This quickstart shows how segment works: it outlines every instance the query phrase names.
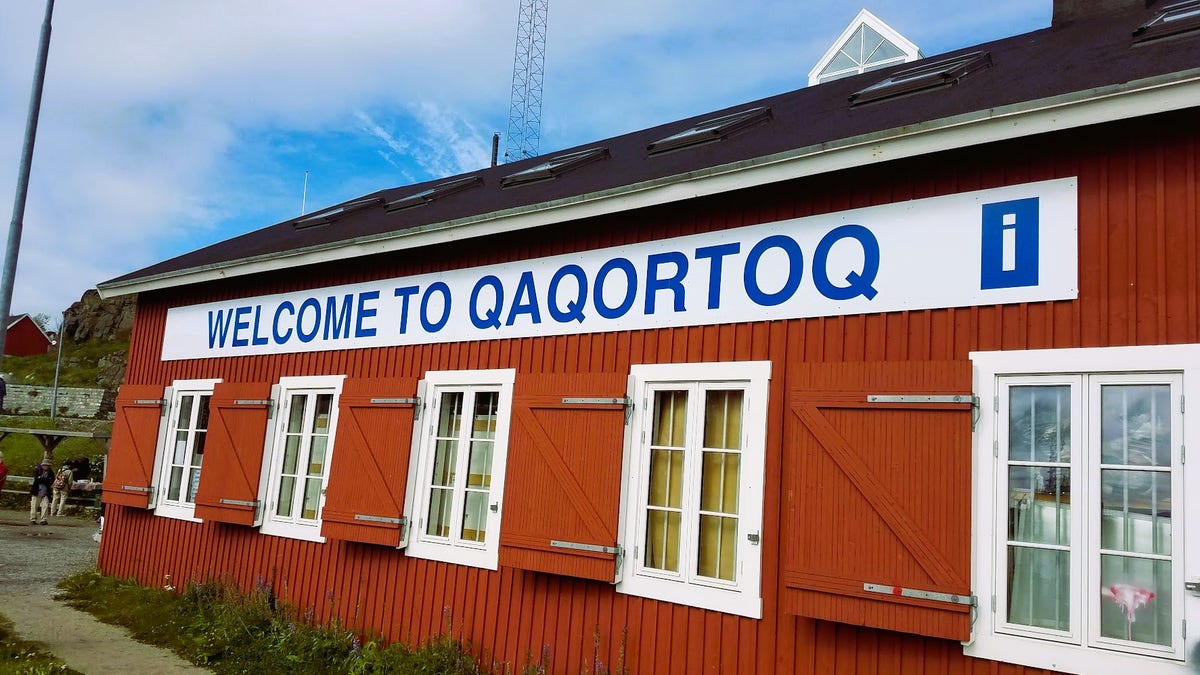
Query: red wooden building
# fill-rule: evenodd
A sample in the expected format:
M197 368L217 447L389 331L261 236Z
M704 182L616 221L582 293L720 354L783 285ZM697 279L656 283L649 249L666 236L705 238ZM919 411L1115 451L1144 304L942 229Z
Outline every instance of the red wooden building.
M1057 3L1049 29L870 72L543 157L378 193L227 241L101 284L102 295L139 294L126 383L121 389L106 482L102 570L146 582L227 579L247 589L264 582L295 606L397 639L420 640L452 624L483 656L518 664L547 648L557 672L581 672L599 635L601 661L640 673L1185 673L1200 665L1200 511L1200 465L1184 462L1200 426L1185 399L1200 400L1200 5L1117 0Z
M16 356L32 356L46 353L53 343L51 339L33 319L27 314L21 314L10 317L4 348L5 355Z

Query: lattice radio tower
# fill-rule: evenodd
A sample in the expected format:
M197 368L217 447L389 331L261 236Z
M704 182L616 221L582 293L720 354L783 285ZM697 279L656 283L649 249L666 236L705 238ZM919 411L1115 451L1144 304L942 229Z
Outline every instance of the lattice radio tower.
M538 155L540 137L540 120L541 116L548 0L521 0L518 22L505 154L505 162L510 162Z

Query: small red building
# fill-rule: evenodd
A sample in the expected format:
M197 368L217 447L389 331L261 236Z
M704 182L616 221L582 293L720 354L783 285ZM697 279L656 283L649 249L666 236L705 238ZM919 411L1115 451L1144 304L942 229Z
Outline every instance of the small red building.
M145 582L228 579L246 588L268 582L287 603L393 639L420 640L451 624L484 656L515 664L548 648L558 672L578 672L594 655L641 673L1188 673L1200 666L1199 462L1184 463L1200 432L1193 402L1200 398L1200 4L1133 1L1059 2L1050 28L847 78L541 157L371 195L226 241L101 284L102 295L139 294L125 386L121 387L104 494L108 506L101 569Z
M33 319L27 314L21 314L10 317L4 347L4 354L10 356L32 356L46 353L53 343L51 339Z

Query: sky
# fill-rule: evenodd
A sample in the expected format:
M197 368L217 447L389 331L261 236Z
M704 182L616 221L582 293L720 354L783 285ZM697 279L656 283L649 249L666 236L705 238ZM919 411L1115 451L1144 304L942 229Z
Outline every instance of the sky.
M96 284L216 242L374 191L434 179L488 166L493 132L500 132L502 153L510 103L519 0L354 0L342 3L314 0L55 0L51 43L12 299L12 313L46 314L53 329L63 311ZM926 56L1047 27L1052 0L996 0L975 4L956 0L792 1L641 0L549 0L540 154L578 145L804 87L810 70L864 6L918 46ZM7 223L11 218L45 1L41 0L0 1L0 203Z

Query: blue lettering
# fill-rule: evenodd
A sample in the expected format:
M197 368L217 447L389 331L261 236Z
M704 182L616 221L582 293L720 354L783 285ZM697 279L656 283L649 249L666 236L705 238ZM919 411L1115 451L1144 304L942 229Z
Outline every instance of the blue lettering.
M661 290L668 290L673 292L673 308L675 312L684 312L685 308L684 288L682 282L688 271L688 259L682 252L673 251L649 255L647 259L647 272L645 306L645 315L655 314L656 293ZM674 264L675 270L673 275L665 279L659 278L658 273L659 266L664 263Z
M260 324L262 309L262 305L256 305L254 309L254 317L251 342L254 345L263 345L268 344L269 340L264 336L260 335Z
M321 306L319 301L314 298L307 298L302 302L298 312L296 327L296 333L301 341L307 343L312 341L316 336L320 330L321 318ZM312 326L311 330L306 332L304 327L306 314L306 310L311 310L312 318Z
M865 227L857 224L847 224L834 229L822 238L815 251L813 265L813 277L816 288L824 296L833 300L847 300L861 295L871 300L878 294L873 285L879 271L880 253L878 241L871 231ZM836 286L830 282L828 275L828 257L831 250L838 241L848 238L856 240L862 248L864 256L863 268L861 272L849 271L844 278L849 284L845 286Z
M379 291L370 291L358 294L358 299L354 334L356 338L373 337L377 334L375 326L364 327L364 319L372 318L377 315L377 308L373 306L367 307L367 301L377 301L379 297Z
M529 314L532 324L541 324L541 317L536 294L533 275L532 271L526 271L522 273L515 293L515 297L505 324L512 327L518 314Z
M218 310L214 311L210 310L208 313L208 327L209 349L225 346L233 316L233 310Z
M981 260L981 289L993 289L1037 286L1039 282L1039 199L1035 197L982 205Z
M424 330L428 333L435 333L445 326L450 316L451 304L450 289L446 283L438 281L429 285L422 297L420 321ZM431 296L435 291L443 295L443 313L440 319L436 321L429 321L429 301Z
M296 312L293 303L289 301L283 301L277 308L274 316L272 330L274 340L276 344L284 344L291 338L293 331L291 327L287 328L285 333L279 333L280 319L282 313L286 310L294 317Z
M235 316L233 328L233 339L231 345L234 347L243 347L248 345L249 341L245 338L239 336L242 331L250 327L249 321L244 318L251 312L251 307L238 307L235 311Z
M327 297L323 338L324 340L348 338L350 333L351 313L353 305L353 297L350 293L343 297L343 303L339 312L338 305L338 297L332 296Z
M572 320L582 323L585 318L582 308L586 304L587 294L587 281L585 272L580 266L573 264L568 264L557 270L551 279L548 292L548 309L553 319L561 323L565 323ZM559 308L557 303L559 287L563 279L569 276L573 277L577 284L577 295L575 299L567 304L565 311Z
M723 260L726 256L740 253L740 242L730 243L698 248L695 252L696 260L710 259L709 287L708 292L708 309L718 309L720 305L720 300Z
M474 326L479 329L500 328L501 323L499 318L503 304L504 292L502 283L495 275L486 275L478 280L473 289L470 298L470 318ZM494 289L495 303L482 317L478 314L480 292L485 286Z
M802 280L803 268L803 253L795 240L785 235L771 235L762 240L752 248L747 257L744 273L744 282L746 293L752 301L761 306L773 306L781 304L791 298L798 288ZM779 248L789 256L789 275L782 288L774 293L766 293L759 287L757 273L758 265L764 253L771 248Z
M597 313L608 319L614 319L625 315L632 306L635 300L637 281L637 273L633 264L627 258L615 258L606 262L598 271L593 290L593 295ZM625 298L615 307L606 306L603 290L607 275L617 269L624 271L626 278Z
M407 330L407 321L409 309L409 301L412 296L419 292L419 286L407 286L394 289L394 296L402 298L401 315L399 329L399 334L405 334Z

